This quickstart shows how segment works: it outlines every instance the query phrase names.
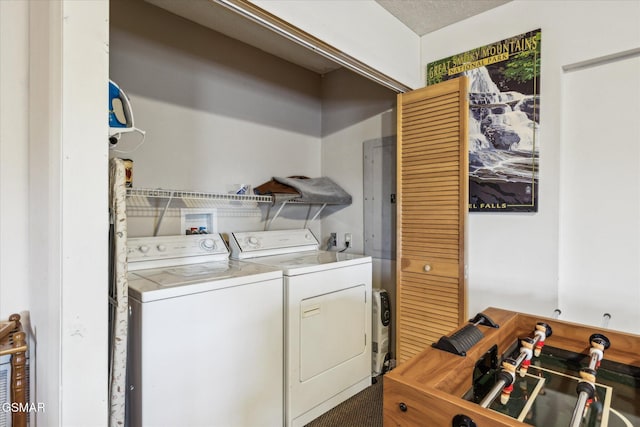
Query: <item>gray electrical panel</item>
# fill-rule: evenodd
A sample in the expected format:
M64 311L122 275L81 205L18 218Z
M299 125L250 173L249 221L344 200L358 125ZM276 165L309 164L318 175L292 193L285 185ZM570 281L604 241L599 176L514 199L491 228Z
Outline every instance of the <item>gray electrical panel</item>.
M363 145L364 167L364 250L365 254L377 258L395 260L396 251L396 135L365 141Z

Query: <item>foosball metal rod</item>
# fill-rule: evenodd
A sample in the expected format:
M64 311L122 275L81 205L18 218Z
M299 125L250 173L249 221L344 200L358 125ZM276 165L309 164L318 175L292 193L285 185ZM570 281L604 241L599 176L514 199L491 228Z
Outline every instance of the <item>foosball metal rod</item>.
M502 392L503 388L507 385L505 379L499 379L491 390L487 394L480 403L480 407L486 408L490 406L497 397Z
M589 396L587 392L581 392L578 397L578 400L574 409L571 422L570 427L579 427L582 423L582 416L584 412Z
M606 336L599 334L595 334L590 337L591 348L590 349L590 360L588 368L580 370L580 375L582 379L578 384L577 388L578 394L578 398L572 416L570 427L580 427L588 400L593 398L595 394L595 385L597 369L604 356L604 350L608 348L610 344Z
M587 403L591 393L586 391L581 391L578 396L577 402L573 412L570 427L579 427L582 422L582 417L584 413L585 409ZM589 365L589 370L595 372L595 368L599 360L598 354L592 352ZM594 375L594 381L595 379L595 374Z
M483 399L480 403L480 407L486 408L491 405L491 404L500 393L501 393L505 386L508 386L507 380L500 378L489 392ZM520 352L520 353L517 359L515 359L515 371L520 366L527 356L527 352ZM540 336L536 335L533 339L533 346L540 340Z

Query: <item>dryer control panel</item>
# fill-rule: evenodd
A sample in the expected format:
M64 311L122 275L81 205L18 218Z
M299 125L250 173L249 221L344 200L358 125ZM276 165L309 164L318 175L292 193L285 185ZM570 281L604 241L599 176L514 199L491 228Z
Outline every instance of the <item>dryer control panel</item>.
M255 231L231 233L229 241L231 252L231 258L236 259L243 259L282 254L293 253L315 250L319 250L319 242L309 229L297 229L293 230Z
M165 236L131 238L127 239L127 258L129 270L133 270L171 265L178 265L212 261L219 261L228 259L229 251L222 237L217 234Z

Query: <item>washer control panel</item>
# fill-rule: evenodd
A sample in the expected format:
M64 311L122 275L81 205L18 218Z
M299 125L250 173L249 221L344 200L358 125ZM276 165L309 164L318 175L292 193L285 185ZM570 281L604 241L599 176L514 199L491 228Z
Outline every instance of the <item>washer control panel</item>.
M289 230L261 231L231 233L229 241L231 249L231 258L238 259L244 259L265 256L299 252L310 250L317 250L319 247L319 242L310 230L305 229Z
M212 234L146 237L131 238L127 239L127 260L131 270L135 269L135 263L155 261L158 263L163 260L171 260L175 264L184 264L228 259L229 251L222 237L218 233ZM179 262L174 259L181 259Z

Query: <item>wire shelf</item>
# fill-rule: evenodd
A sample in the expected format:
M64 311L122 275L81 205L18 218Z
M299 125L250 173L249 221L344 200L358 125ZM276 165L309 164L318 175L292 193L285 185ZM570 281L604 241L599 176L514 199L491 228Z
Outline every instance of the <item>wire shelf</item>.
M159 218L160 216L169 217L181 217L184 213L183 209L174 208L170 208L165 211L162 207L154 207L134 206L128 205L126 211L127 215L134 217L140 217ZM257 206L253 207L239 207L235 206L217 207L212 207L208 206L203 209L215 209L218 217L230 217L234 218L245 217L261 217L263 214L261 210Z
M186 207L199 207L208 202L218 202L265 203L272 203L273 200L271 196L257 195L247 195L229 194L185 191L177 190L155 189L127 188L127 198L134 203L143 203L147 206L154 206L148 199L169 199L182 200ZM144 199L147 199L145 203Z
M181 191L175 190L153 189L127 188L127 208L160 208L168 210L193 208L195 209L210 208L224 209L245 208L256 208L258 203L272 203L272 197L268 196L212 193Z

